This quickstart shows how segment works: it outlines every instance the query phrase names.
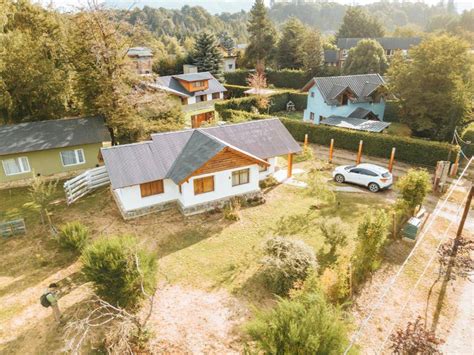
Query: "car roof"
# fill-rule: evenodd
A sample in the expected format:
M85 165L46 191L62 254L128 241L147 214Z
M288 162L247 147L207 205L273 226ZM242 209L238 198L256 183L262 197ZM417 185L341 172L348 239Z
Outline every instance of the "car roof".
M384 168L374 164L367 163L364 163L357 165L357 168L361 168L370 170L377 173L384 173L388 172L388 169Z

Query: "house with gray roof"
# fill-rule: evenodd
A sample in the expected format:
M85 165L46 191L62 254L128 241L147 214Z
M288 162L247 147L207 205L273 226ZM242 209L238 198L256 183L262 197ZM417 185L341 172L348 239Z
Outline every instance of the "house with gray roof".
M128 59L129 57L129 68L135 72L140 75L148 75L152 74L153 57L153 53L151 49L146 47L133 47L128 49L127 54Z
M163 90L176 100L176 103L181 105L187 119L188 126L192 128L198 128L204 123L208 123L215 119L216 114L214 107L215 102L224 98L224 94L227 90L210 72L197 72L196 66L186 65L186 73L184 74L165 76L156 78L155 82L147 85L152 89Z
M398 51L402 53L402 55L407 56L410 48L417 45L421 43L422 38L418 37L381 37L377 38L370 38L375 40L380 43L383 48L388 59L389 59ZM337 40L338 54L338 66L341 67L343 66L348 54L349 50L357 45L360 40L365 38L340 38Z
M346 117L350 115L355 115L355 118L372 119L383 121L385 106L386 89L384 79L378 74L363 74L359 75L355 75L324 77L319 77L311 79L301 91L308 92L307 107L304 113L304 120L317 124L322 120L331 116Z
M84 117L42 121L0 126L0 159L1 163L0 176L0 183L7 183L30 178L34 175L45 176L59 174L65 174L98 166L102 161L100 149L110 145L111 137L103 119L99 117Z
M202 212L222 206L234 197L250 199L260 196L259 182L274 174L277 168L277 157L285 155L291 160L293 155L300 152L300 147L280 121L276 118L242 123L154 134L150 141L133 144L121 145L102 149L102 154L110 179L114 197L124 218L127 219L177 206L186 215ZM291 163L287 174L291 177Z

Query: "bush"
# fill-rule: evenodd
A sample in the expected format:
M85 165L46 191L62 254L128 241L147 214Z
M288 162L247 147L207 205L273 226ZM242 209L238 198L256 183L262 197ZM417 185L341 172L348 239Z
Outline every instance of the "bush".
M76 251L82 251L87 244L89 240L89 233L88 229L84 225L79 222L72 222L68 223L61 227L59 233L57 237L58 242L62 248L71 250Z
M264 248L265 256L262 261L263 267L263 274L270 289L277 294L284 295L293 287L295 282L299 280L304 280L311 270L315 269L317 265L316 258L313 249L302 241L289 239L281 237L272 237L265 243Z
M400 178L396 184L396 188L399 193L397 204L397 207L406 211L408 215L412 216L414 214L416 207L422 204L426 196L431 191L431 178L429 173L423 169L410 169L405 175Z
M240 220L241 201L238 197L234 197L225 205L223 211L224 215L224 219L232 221L236 221Z
M407 137L393 136L382 134L358 131L313 124L289 119L279 118L295 139L301 142L304 141L304 135L308 133L310 143L320 144L328 146L332 137L335 141L335 147L353 151L357 151L360 139L364 141L364 145L363 150L364 154L380 157L389 158L392 148L396 147L396 159L408 163L431 166L436 166L437 161L447 159L450 151L452 152L451 159L454 160L458 150L456 146L446 143L429 141Z
M88 281L91 281L94 285L97 295L110 303L128 309L133 309L137 307L144 295L141 289L143 284L144 290L149 293L154 293L157 264L154 256L138 247L137 239L129 236L115 236L108 238L103 237L97 240L92 244L88 245L83 251L81 259L83 264L82 270Z
M324 204L330 205L336 203L336 196L330 185L328 185L327 180L321 172L313 168L309 172L306 180L307 184L306 194L315 198Z
M280 183L272 176L270 176L266 178L265 179L260 181L259 184L260 188L264 189L267 188L275 186Z
M292 299L279 299L276 307L268 311L261 311L257 313L256 318L247 325L246 330L256 343L261 353L268 354L342 354L348 343L348 332L339 309L329 304L322 293L318 288L306 281L303 289L294 293ZM315 283L311 278L310 282Z
M367 212L363 220L358 227L356 248L353 256L354 262L354 276L356 282L362 282L368 274L378 268L379 264L379 259L382 248L386 240L388 232L388 217L385 211L381 210L375 211Z
M248 85L247 80L248 74L249 76L250 71L245 69L239 69L233 72L228 72L224 73L225 82L231 85L246 86Z
M320 230L324 238L324 244L322 249L318 253L318 260L321 270L336 263L341 253L341 249L347 246L347 227L339 217L323 220L320 225Z
M226 84L223 86L227 89L226 96L228 98L238 98L245 97L245 93L243 93L251 88L247 86L234 85Z
M325 269L320 278L321 287L325 294L332 303L344 303L350 295L351 290L350 279L350 266L349 268L350 261L346 256L338 259L336 263Z
M267 115L257 114L249 112L234 110L226 110L220 112L220 118L224 121L233 123L237 123L249 121L253 120L273 118L273 116Z

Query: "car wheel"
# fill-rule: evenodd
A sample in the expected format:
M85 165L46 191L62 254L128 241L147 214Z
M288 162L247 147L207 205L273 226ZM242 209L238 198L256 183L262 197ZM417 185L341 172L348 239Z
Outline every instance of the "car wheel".
M336 174L335 177L335 181L339 183L344 183L345 179L343 175L341 174Z
M374 193L378 192L380 189L379 185L375 183L370 183L368 186L369 191L373 192Z

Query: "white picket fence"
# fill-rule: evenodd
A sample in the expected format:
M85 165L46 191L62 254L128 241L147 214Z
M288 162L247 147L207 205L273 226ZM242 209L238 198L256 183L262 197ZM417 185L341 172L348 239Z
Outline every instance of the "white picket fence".
M69 180L64 183L64 188L66 195L67 201L68 206L83 196L87 194L93 190L99 187L107 185L111 182L110 181L105 165L100 167L88 170L74 178Z

